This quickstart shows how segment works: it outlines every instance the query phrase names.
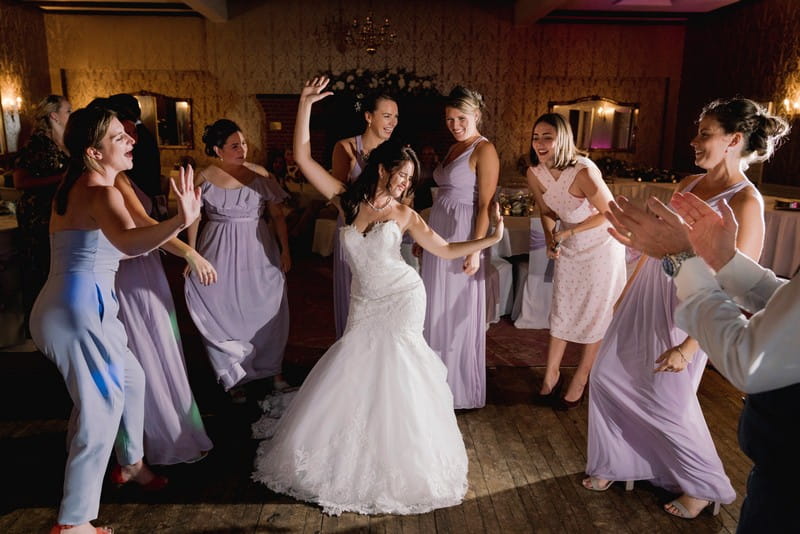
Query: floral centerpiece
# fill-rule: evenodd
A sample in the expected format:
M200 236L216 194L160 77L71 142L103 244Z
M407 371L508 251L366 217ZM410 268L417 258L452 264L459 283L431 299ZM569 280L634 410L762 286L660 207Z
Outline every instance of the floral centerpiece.
M374 71L367 69L352 69L337 73L322 73L330 78L329 88L338 93L348 93L352 95L354 100L354 110L358 112L362 111L363 101L369 94L382 91L397 97L404 96L439 95L434 75L421 76L410 70L403 68L394 68Z

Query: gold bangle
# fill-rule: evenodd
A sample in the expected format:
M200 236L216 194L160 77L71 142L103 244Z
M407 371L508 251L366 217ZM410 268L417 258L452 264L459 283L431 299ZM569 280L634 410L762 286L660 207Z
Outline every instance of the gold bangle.
M683 353L680 347L681 346L676 346L676 350L678 351L681 358L688 364L692 363L691 362L691 361L686 358Z
M570 231L571 232L570 236L573 237L574 237L575 233L574 228L571 228Z

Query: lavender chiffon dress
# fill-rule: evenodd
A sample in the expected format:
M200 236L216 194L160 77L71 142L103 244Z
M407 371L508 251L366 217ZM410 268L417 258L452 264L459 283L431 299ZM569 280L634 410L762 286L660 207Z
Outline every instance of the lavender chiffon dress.
M687 335L674 323L674 311L678 304L674 282L662 271L660 259L646 258L635 279L619 305L607 332L590 376L587 475L608 480L646 480L669 491L686 494L696 498L728 504L735 499L735 492L724 470L706 423L696 394L707 360L706 354L699 349L685 370L679 373L655 372L655 361L662 353L684 341ZM711 205L722 199L728 199L751 183L744 180L708 201Z
M120 262L115 282L119 308L118 317L125 327L128 347L142 366L146 380L145 396L144 441L145 456L150 464L168 465L196 460L214 446L207 435L190 387L177 325L175 308L168 282L163 269L158 249L146 254ZM131 183L147 213L152 209L152 202L136 185Z
M486 386L485 359L485 301L486 255L482 255L480 268L476 274L469 276L462 271L464 258L445 260L427 252L423 253L421 274L427 293L427 308L424 331L426 340L448 369L447 381L454 396L454 407L458 409L479 408L485 406ZM463 153L446 165L439 165L433 174L440 191L430 213L429 226L450 243L472 239L476 211L477 187L477 175L469 166L470 156L478 144L487 139L480 137Z
M279 374L289 331L289 315L285 277L281 271L278 245L262 216L268 202L280 202L288 196L264 170L255 165L245 163L252 173L251 180L241 187L227 190L214 185L207 179L225 172L213 165L199 172L206 180L201 185L206 223L198 240L197 251L217 269L218 283L202 286L193 274L185 283L185 293L189 312L202 337L212 365L220 383L228 390L235 385Z
M340 339L346 327L349 310L351 282L352 276L340 238L341 228L345 223L340 213L337 219L337 230L334 234L333 253L334 313L334 319L336 339ZM347 183L353 183L360 175L366 166L366 162L363 153L362 136L355 136L356 147L356 157L352 168L348 176Z

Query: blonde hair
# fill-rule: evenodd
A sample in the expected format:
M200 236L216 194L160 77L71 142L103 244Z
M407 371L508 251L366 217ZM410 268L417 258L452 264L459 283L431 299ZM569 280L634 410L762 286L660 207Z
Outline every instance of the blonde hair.
M476 125L480 124L485 106L483 96L477 91L461 86L455 86L446 99L445 106L457 109L465 113L469 113L476 116Z
M49 135L52 133L52 126L50 116L51 113L57 113L63 103L67 100L63 95L51 94L42 99L37 105L34 111L34 132L43 132Z
M564 117L557 113L546 113L537 118L533 125L531 133L531 144L533 140L533 132L538 124L543 123L550 125L556 130L556 136L554 144L554 166L556 169L563 170L576 164L578 156L585 155L584 153L578 150L574 142L573 134L570 125ZM531 147L530 154L531 165L537 166L540 162L535 150Z

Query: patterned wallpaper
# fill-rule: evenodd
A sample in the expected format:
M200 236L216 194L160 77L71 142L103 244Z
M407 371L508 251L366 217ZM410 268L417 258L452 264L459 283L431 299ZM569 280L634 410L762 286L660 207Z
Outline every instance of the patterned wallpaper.
M687 29L683 76L686 81L680 92L679 122L681 126L676 132L675 164L687 170L693 166L690 152L682 149L696 133L695 119L704 105L715 98L740 95L762 102L782 103L784 98L800 99L800 5L796 0L756 0L734 4L695 21ZM795 119L789 139L764 166L762 182L785 186L800 187L800 121Z
M50 83L47 68L48 56L46 42L42 37L45 31L44 18L36 8L26 8L0 1L0 84L0 96L3 100L21 97L23 113L27 112L44 96L49 93Z
M266 131L264 115L254 95L297 93L303 80L318 72L360 68L379 69L403 66L421 75L435 75L439 89L446 94L455 83L471 86L484 94L488 108L482 133L495 142L504 167L513 168L518 157L527 152L532 119L545 110L547 101L599 94L618 100L641 102L637 153L621 157L650 165L670 165L673 152L673 141L685 27L676 25L627 26L623 25L543 24L517 28L512 21L510 4L493 7L486 3L456 1L390 0L383 2L302 0L287 2L273 1L244 4L228 23L216 24L194 18L45 15L51 72L66 69L67 88L75 106L86 104L93 96L122 91L150 90L193 99L196 145L192 155L202 159L199 140L203 125L225 115L239 122L251 140L252 159L263 160ZM337 37L329 30L342 21L367 14L372 8L376 17L390 16L398 43L371 56L360 50L339 51ZM177 151L165 151L165 164L182 154Z

